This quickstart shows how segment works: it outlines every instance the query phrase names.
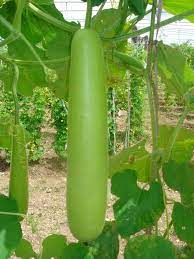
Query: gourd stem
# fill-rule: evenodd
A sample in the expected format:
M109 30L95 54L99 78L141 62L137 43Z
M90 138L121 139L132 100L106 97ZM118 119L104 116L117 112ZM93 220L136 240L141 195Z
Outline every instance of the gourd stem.
M136 37L146 33L150 31L151 29L151 27L149 26L142 29L132 32L119 36L118 36L111 38L103 38L104 41L116 42L125 41L130 38ZM157 24L154 25L154 29L157 29L163 27L167 25L183 19L194 14L194 9L192 9L187 11L186 11L176 15L163 21L161 21L159 25Z
M4 57L3 55L0 55L0 60L6 61L4 62L10 62L18 64L29 65L40 65L40 62L35 60L23 60ZM54 64L65 63L69 61L70 60L70 56L67 56L67 57L55 59L42 60L43 63L46 64Z
M24 214L12 212L8 212L0 211L0 215L5 215L14 216L18 216L24 218L27 216Z
M151 121L152 141L152 151L154 154L157 153L157 126L158 122L157 121L155 102L153 94L154 85L153 82L153 55L154 37L154 33L155 27L154 29L155 21L157 4L157 0L154 0L153 3L151 18L151 23L149 41L147 59L146 75L147 83L147 88L149 105L150 111ZM157 162L154 155L152 162L152 179L156 177L157 177Z
M67 31L73 33L78 30L80 26L77 24L71 24L65 21L61 21L44 12L37 7L33 4L32 3L28 3L28 8L34 15L47 22L55 26L56 27L60 28L62 30Z
M91 24L92 14L92 0L87 0L87 8L86 12L85 25L85 29L90 28Z

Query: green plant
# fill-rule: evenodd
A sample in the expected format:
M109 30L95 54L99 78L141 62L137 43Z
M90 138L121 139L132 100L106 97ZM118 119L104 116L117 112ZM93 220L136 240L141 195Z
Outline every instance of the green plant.
M116 106L117 110L124 110L128 111L127 124L130 125L128 137L127 137L130 144L140 140L144 135L144 129L145 103L146 85L144 77L141 73L134 73L134 69L131 70L128 76L127 73L122 83L118 83L115 88L117 98L116 99ZM132 56L137 61L133 63L138 64L137 68L141 67L141 72L143 65L140 65L145 62L145 52L143 44L136 45L138 44L130 44L127 50L128 55Z
M41 88L34 89L34 93L32 97L24 97L20 98L20 120L21 122L29 133L29 138L30 140L27 146L28 152L28 156L30 161L36 161L40 159L43 155L44 151L43 147L41 143L41 129L43 125L46 108L48 104L48 99L49 93L47 89L42 90Z
M115 98L116 100L115 93L115 89L110 87L109 86L107 99L108 103L108 128L109 150L109 154L112 155L116 153L116 134L117 130L116 119L116 107Z
M131 124L129 138L131 144L135 141L139 141L144 135L144 127L145 107L145 83L144 79L140 76L139 76L132 74L130 77L130 100L131 104L130 113L130 126Z
M42 156L44 151L41 142L41 129L43 125L44 121L44 117L46 109L48 102L47 102L50 92L45 89L36 88L32 97L27 97L19 96L20 116L20 121L23 125L25 129L29 132L29 141L27 145L28 152L28 156L30 161L35 161L39 160ZM0 100L0 110L2 117L7 117L12 116L13 118L14 112L14 105L13 98L11 92L6 92L2 85L1 89ZM7 158L9 161L9 153L7 153Z
M51 116L53 120L53 124L51 124L55 127L56 131L54 146L55 151L60 157L65 158L66 158L67 144L67 121L68 109L68 105L65 101L61 99L55 98L53 102L52 107Z
M67 212L70 229L75 237L82 241L88 242L96 238L101 232L103 228L105 219L107 189L108 169L108 155L107 122L107 106L103 51L102 44L98 35L93 29L83 29L75 33L72 44L72 49L70 73L69 104L68 127L68 165L67 188Z

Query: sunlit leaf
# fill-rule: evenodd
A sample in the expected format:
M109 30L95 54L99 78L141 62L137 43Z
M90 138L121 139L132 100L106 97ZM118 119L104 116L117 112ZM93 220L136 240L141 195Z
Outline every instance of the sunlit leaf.
M151 226L156 223L162 214L164 208L162 187L159 183L155 182L151 184L149 190L142 189L137 186L137 178L134 171L129 170L124 171L126 172L116 174L112 178L112 185L111 190L113 194L120 198L113 206L117 229L119 233L122 237L128 237L134 234L147 227Z
M67 246L66 241L66 237L62 235L59 235L53 234L44 239L42 243L42 253L41 257L42 259L55 258L60 258L64 255L65 247Z
M150 178L150 174L151 170L150 171L151 158L151 154L147 151L145 149L145 141L143 141L139 143L122 151L116 155L110 158L110 176L114 175L117 172L121 172L125 170L126 169L134 169L137 175L139 181L148 182Z
M86 257L89 251L89 248L84 245L85 244L75 243L71 243L67 246L66 247L64 253L63 259L79 259L88 258Z
M179 0L163 0L163 8L168 12L174 14L178 14L184 12L188 10L190 10L194 9L194 1L192 0L185 0L187 1ZM194 22L194 15L190 16L184 18L187 19L192 22Z
M176 257L176 250L174 246L170 241L165 239L160 236L150 236L145 235L141 236L135 237L129 240L126 247L125 246L124 258L127 259L157 259L164 259L162 258L169 259L175 259Z
M163 168L163 176L165 181L170 188L179 192L180 192L181 196L182 196L183 202L187 203L188 200L190 202L192 199L194 202L194 166L190 163L177 163L174 161L170 161L164 165Z
M23 259L36 258L37 258L37 254L34 251L30 242L24 239L22 239L19 244L19 245L16 250L15 253L16 256Z
M1 194L0 197L0 257L1 259L5 259L10 258L10 257L12 253L16 248L19 244L22 237L22 233L21 226L19 222L18 216L1 214L1 212L14 213L18 213L16 202Z
M119 239L118 234L115 230L115 226L114 222L106 222L105 226L101 235L93 242L91 242L91 245L94 251L94 258L97 259L117 259L119 251Z
M158 45L158 71L160 76L162 80L165 84L168 89L168 91L176 94L179 96L183 96L189 89L193 87L194 83L194 73L187 63L186 59L180 51L176 48L166 45L164 45L161 41Z
M105 9L97 15L93 17L91 26L94 29L103 37L108 38L114 37L117 31L121 21L121 17L122 18L120 10L111 8L112 9Z
M174 205L172 216L173 225L176 233L180 240L184 241L190 244L194 244L194 223L193 225L194 219L194 208L184 206L180 203L176 202Z

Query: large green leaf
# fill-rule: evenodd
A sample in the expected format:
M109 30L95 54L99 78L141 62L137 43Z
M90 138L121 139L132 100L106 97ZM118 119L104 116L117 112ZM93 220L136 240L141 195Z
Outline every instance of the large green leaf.
M55 258L60 258L64 255L66 246L67 246L66 241L66 237L62 235L59 235L53 234L44 239L42 243L42 250L41 257L42 259Z
M2 16L8 21L12 23L16 9L16 6L15 1L7 1L0 9L0 15ZM0 35L2 38L6 38L10 33L10 32L5 26L0 23Z
M115 50L115 49L119 51L125 52L127 47L128 43L127 41L114 45L108 41L104 41L105 54L106 68L106 72L107 76L108 86L112 87L117 84L117 86L120 82L122 85L122 81L126 75L127 67L116 60L113 54L113 50ZM91 27L99 33L101 37L107 38L111 38L115 36L116 35L121 23L122 19L122 12L117 9L111 8L109 9L105 9L95 15L92 19Z
M144 16L145 14L146 9L148 1L149 0L128 0L130 10L135 14L137 15Z
M165 239L160 236L150 236L145 235L141 236L135 237L129 240L126 247L125 246L124 258L127 259L175 259L176 257L176 250L174 246L170 241Z
M180 203L176 202L174 205L172 216L173 225L176 233L180 240L181 240L193 245L194 243L194 208L192 207L187 207L183 205Z
M103 3L104 0L91 0L92 4L93 7L98 6L102 3ZM87 0L82 0L83 2L87 2Z
M79 243L71 243L67 246L66 247L64 253L63 259L81 259L85 258L87 259L87 255L89 252L89 248L83 244Z
M18 87L18 92L26 96L32 95L33 89L37 86L41 87L48 86L53 90L57 97L63 98L67 98L68 83L69 65L70 47L72 38L72 34L52 25L31 13L30 11L24 11L22 19L22 32L41 59L45 61L45 65L49 68L46 72L41 65L37 63L37 61L32 52L23 40L19 39L8 45L8 51L9 57L10 57L21 61L18 65L20 72ZM64 19L62 14L58 11L52 1L39 1L39 5L36 1L36 6L47 14L51 15L61 21L67 23ZM10 90L11 86L12 68L6 68L0 73L2 74L1 79L4 83L6 89ZM14 17L14 13L9 14L7 10L9 8L10 3L4 5L4 12L10 23ZM56 60L54 61L48 64L48 60ZM3 38L6 34L0 33ZM57 63L56 59L61 59Z
M22 239L19 244L19 245L16 250L15 253L16 256L23 259L36 258L34 259L38 258L38 256L34 251L30 242L24 239Z
M194 203L194 166L190 163L177 163L174 161L169 161L168 163L163 166L163 176L165 181L170 188L179 192L180 192L181 196L183 202L188 204L188 205L192 204L189 202L193 201Z
M22 232L20 224L18 218L18 216L1 214L1 212L14 213L18 213L16 203L14 200L11 200L7 197L1 194L0 197L0 258L2 259L6 259L10 257L12 253L16 248L18 246L20 241L22 237Z
M151 154L147 151L145 149L145 141L141 141L141 142L131 147L125 149L116 155L110 158L110 177L114 175L115 173L124 171L126 169L134 169L137 175L139 181L146 182L150 181L150 177L151 169L150 171L151 159Z
M115 226L114 222L106 222L105 226L102 233L101 234L95 241L91 243L92 251L93 249L94 259L117 259L119 251L119 241L118 234L115 230Z
M91 27L97 31L100 35L101 36L105 38L111 38L115 36L118 29L120 25L122 17L122 15L121 11L117 9L112 8L110 9L105 9L100 12L100 13L93 17Z
M156 223L162 214L164 209L163 196L162 186L159 183L155 182L151 184L149 190L142 189L137 186L137 178L134 171L130 170L126 170L125 172L119 173L113 176L111 181L112 185L111 190L113 194L120 198L113 206L117 229L119 233L122 237L128 237L138 232L143 229L153 225Z
M176 94L180 96L183 96L189 89L193 87L194 83L194 73L187 63L186 59L180 51L176 48L166 45L164 45L161 41L158 45L158 71L160 76L162 80L165 84L168 89L168 91Z
M190 10L194 9L194 1L192 0L163 0L163 8L168 12L174 14L178 14L184 12L188 10ZM194 22L194 15L190 16L185 18L192 22Z
M50 64L48 65L49 67L57 72L57 80L53 83L55 84L49 84L49 86L53 91L57 97L62 98L66 98L68 94L69 74L70 60L70 55L71 45L72 35L70 34L65 34L62 32L58 32L53 40L49 43L46 53L47 58L50 59L54 59L64 57L64 61L60 63L56 64Z
M164 125L160 125L159 130L159 136L158 143L161 149L166 147L173 132L175 128L174 126ZM179 132L176 139L177 142L184 142L186 140L190 140L194 139L194 131L190 129L182 128L179 131Z
M194 131L193 131L189 129L181 128L178 134L174 145L171 154L170 158L171 160L175 160L177 163L181 163L186 162L191 160L193 156L194 144ZM175 128L176 127L172 126L161 125L159 128L159 136L158 140L159 146L161 149L165 149L167 146L169 142L172 137L173 132Z

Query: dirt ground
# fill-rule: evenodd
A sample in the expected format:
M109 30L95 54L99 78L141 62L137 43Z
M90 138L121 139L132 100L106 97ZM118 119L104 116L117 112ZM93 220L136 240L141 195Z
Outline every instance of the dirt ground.
M36 252L40 250L41 243L44 238L50 234L63 234L67 237L69 241L75 241L69 230L67 222L65 203L66 183L66 162L59 159L51 147L54 139L54 131L49 129L43 132L43 138L45 150L45 155L38 164L30 165L29 171L30 183L30 200L28 217L22 223L24 238L31 241ZM7 194L8 190L9 169L4 166L2 161L0 161L0 192ZM159 223L159 230L164 233L166 226L165 216L162 216ZM174 121L161 112L161 116L163 123L175 124ZM113 219L113 214L111 208L112 199L110 195L109 200L109 208L107 214L107 219ZM172 192L167 189L168 197L171 199L179 200L179 197L178 193ZM172 239L175 244L181 245L181 243L173 232L172 229ZM121 249L118 259L123 258L123 244L121 241ZM168 209L170 217L170 213L172 206L170 203ZM124 124L124 118L120 117L121 124Z

